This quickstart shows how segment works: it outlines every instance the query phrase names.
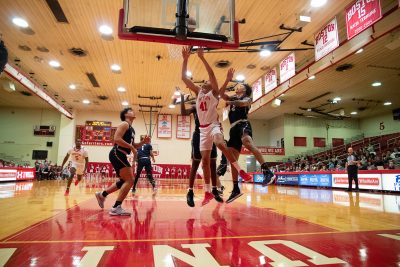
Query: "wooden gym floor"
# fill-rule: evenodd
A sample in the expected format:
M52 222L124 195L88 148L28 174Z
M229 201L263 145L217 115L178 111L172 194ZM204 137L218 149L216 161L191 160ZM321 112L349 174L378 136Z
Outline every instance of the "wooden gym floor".
M104 181L82 182L76 187L72 184L70 196L64 197L65 181L38 181L0 184L0 266L238 266L400 266L400 195L363 192L348 193L340 190L275 186L264 187L260 185L242 184L243 196L229 204L220 204L214 201L202 207L200 203L204 194L200 185L195 189L196 207L191 209L186 203L187 181L162 181L157 195L153 197L144 179L139 185L136 198L129 197L122 205L133 214L129 217L110 217L108 212L115 200L116 194L109 195L104 211L99 207L93 194L113 182L108 179ZM225 181L226 189L224 195L226 200L231 189L231 182Z

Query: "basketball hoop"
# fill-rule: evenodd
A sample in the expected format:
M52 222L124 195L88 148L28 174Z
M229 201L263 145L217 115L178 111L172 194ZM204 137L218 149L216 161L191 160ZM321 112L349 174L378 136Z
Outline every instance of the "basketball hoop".
M171 44L167 44L168 52L169 54L169 58L172 60L178 60L182 58L182 46L180 45Z

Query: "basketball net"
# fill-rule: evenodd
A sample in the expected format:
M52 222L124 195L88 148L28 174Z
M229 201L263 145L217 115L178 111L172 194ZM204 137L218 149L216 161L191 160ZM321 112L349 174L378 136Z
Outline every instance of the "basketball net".
M182 58L182 46L180 45L171 44L167 44L168 52L169 54L169 58L172 60L178 60Z

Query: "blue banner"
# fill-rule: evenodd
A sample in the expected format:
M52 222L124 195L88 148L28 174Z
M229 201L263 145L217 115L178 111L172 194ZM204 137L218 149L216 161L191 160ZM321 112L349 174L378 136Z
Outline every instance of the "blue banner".
M299 177L299 185L308 186L327 187L332 187L332 175L330 174L300 174Z
M299 183L299 176L298 174L280 175L278 173L277 178L277 184L295 185L298 185Z
M253 181L256 183L262 183L264 179L264 176L261 174L253 174Z

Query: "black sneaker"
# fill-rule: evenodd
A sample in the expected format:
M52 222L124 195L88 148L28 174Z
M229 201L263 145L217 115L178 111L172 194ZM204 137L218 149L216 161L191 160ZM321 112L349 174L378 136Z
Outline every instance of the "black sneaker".
M227 203L229 203L240 197L240 196L244 194L239 191L241 190L233 190L231 193L231 194L226 202Z
M188 206L193 207L195 206L194 199L194 194L193 190L188 190L187 197L186 195L187 199L187 202Z
M212 189L212 195L213 193L214 199L218 202L223 203L223 200L220 195L220 191L219 191L215 188Z
M264 176L263 185L269 185L273 183L275 179L275 175L272 172L267 166L263 164L261 167L261 170Z

